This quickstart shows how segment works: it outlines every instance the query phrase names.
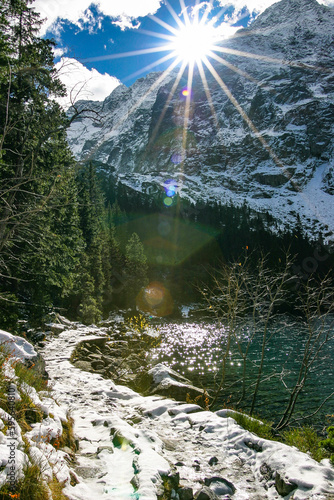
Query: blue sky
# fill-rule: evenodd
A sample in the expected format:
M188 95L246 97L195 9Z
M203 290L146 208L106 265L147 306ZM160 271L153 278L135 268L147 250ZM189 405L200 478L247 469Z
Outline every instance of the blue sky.
M152 32L164 35L172 34L155 19L159 19L172 27L177 27L176 17L184 22L182 11L186 10L190 17L199 8L200 15L207 9L208 19L220 33L226 33L228 27L246 26L261 12L276 1L274 0L169 0L169 4L177 16L173 17L164 0L100 0L93 4L88 0L36 0L34 6L45 20L41 35L55 38L58 44L55 56L60 77L71 91L72 98L86 98L102 100L121 82L129 87L135 80L151 71L160 71L166 69L171 60L155 65L158 60L169 52L147 52L160 48L168 43L165 39L154 36ZM141 54L119 57L125 53L131 53L139 51L148 51ZM333 0L319 0L323 3L331 4ZM233 33L232 28L228 33Z

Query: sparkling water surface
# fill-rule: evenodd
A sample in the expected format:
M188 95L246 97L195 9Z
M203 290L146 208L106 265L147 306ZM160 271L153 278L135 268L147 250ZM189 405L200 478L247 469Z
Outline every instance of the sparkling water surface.
M150 362L154 364L162 362L190 379L195 385L207 389L210 394L214 393L221 379L223 354L226 350L228 330L223 324L219 326L207 321L195 322L181 320L177 322L164 322L158 327L161 334L161 344L150 351ZM289 398L289 390L294 386L301 362L304 347L308 337L299 323L286 316L282 316L271 323L268 332L263 375L257 400L256 414L277 421ZM307 382L300 396L296 407L297 413L304 416L313 413L334 390L334 339L332 338L321 351L317 361L310 370ZM245 410L249 410L256 376L261 355L262 341L262 332L260 328L252 340L253 329L250 322L246 321L238 331L238 339L243 353L250 340L249 359L246 364L246 376L247 386L246 397L239 406ZM226 362L226 382L217 402L216 409L226 406L234 406L239 399L242 389L243 360L238 349L236 340L233 336ZM329 399L319 412L312 417L312 424L325 425L326 416L334 414L334 397ZM327 318L326 333L333 333L333 318Z

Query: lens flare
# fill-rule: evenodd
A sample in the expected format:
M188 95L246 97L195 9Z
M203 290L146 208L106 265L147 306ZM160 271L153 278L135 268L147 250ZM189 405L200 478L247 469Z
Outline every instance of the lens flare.
M167 199L170 198L174 197L176 193L177 185L175 181L171 179L169 180L168 180L164 183L164 187L167 197ZM164 202L166 206L170 206L171 203L167 202L166 204L166 200L165 198Z
M180 153L173 153L172 157L171 158L171 162L175 164L176 165L180 164L182 161L182 154Z
M166 197L163 201L163 202L165 206L170 207L173 203L173 199L169 197Z
M224 8L216 15L212 0L200 2L196 0L196 6L185 6L185 0L178 0L182 11L178 15L173 7L165 0L165 5L174 20L171 25L152 14L150 18L166 32L141 30L142 34L149 34L165 42L151 47L118 54L102 55L83 60L86 63L96 61L112 60L124 57L134 57L157 53L167 54L128 77L137 76L171 60L169 65L124 115L120 117L108 134L114 135L124 121L140 107L147 97L178 69L175 73L175 78L152 134L151 143L152 145L165 116L173 104L174 109L173 120L176 126L183 129L181 140L177 143L182 153L172 153L171 162L180 166L181 175L184 175L182 163L188 155L191 120L195 109L192 97L193 82L196 72L200 76L218 134L221 128L215 107L215 101L211 93L213 87L205 75L210 74L252 132L270 156L272 160L297 192L301 193L301 189L284 163L277 155L263 134L255 125L224 80L220 71L220 64L246 79L268 90L268 86L258 80L244 69L238 68L238 62L232 64L228 56L237 61L250 59L290 68L298 68L302 70L329 71L328 68L304 63L300 61L271 57L261 53L250 52L225 46L223 41L233 36L240 27L231 25L235 16L223 15L228 11ZM93 149L88 152L85 161L91 159L94 153L106 138L106 133ZM171 189L163 200L165 207L170 207L174 203ZM311 211L315 210L306 195L301 195ZM178 103L171 103L178 92ZM187 68L189 77L183 77ZM247 36L246 30L242 36ZM221 57L226 54L227 59Z
M171 295L169 291L162 283L158 282L151 282L145 289L141 291L137 298L137 307L144 312L147 312L154 316L159 316L159 317L168 315L173 312L173 300Z
M158 231L161 236L164 237L168 236L169 233L170 235L171 229L171 224L167 221L161 221L158 225Z

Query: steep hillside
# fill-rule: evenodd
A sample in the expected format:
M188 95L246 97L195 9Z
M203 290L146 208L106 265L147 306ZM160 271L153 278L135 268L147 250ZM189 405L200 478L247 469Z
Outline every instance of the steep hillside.
M334 125L334 9L321 5L315 0L282 0L269 8L253 22L249 28L238 31L234 37L221 43L223 62L211 62L217 73L206 70L207 84L212 102L208 102L208 92L204 89L200 74L195 70L186 135L184 129L187 101L181 92L187 84L187 74L183 75L171 98L171 90L178 72L170 73L166 78L158 72L138 80L132 87L118 86L103 103L90 102L88 106L102 115L101 122L93 122L84 115L72 124L68 134L70 145L77 158L82 161L93 161L108 174L139 191L153 193L161 190L168 179L173 179L181 196L193 200L229 202L239 205L245 201L256 211L268 211L285 227L294 225L298 213L306 230L311 234L321 231L328 243L333 239L334 223L334 149L332 140ZM88 105L83 101L78 104L79 108Z

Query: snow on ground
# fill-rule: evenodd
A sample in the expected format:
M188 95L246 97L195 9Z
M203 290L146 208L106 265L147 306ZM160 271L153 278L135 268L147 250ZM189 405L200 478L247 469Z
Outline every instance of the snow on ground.
M4 346L12 356L17 358L21 360L25 360L34 358L37 356L37 352L35 350L32 345L23 338L18 336L15 336L7 332L0 330L0 344Z
M222 499L232 498L236 500L258 500L283 498L277 491L275 484L284 483L295 488L293 492L286 495L284 499L307 500L334 499L334 470L326 460L319 464L294 448L260 438L243 429L222 410L215 413L204 411L196 405L182 403L159 397L143 397L125 386L119 386L97 374L85 372L73 366L69 360L72 352L78 342L105 335L107 330L77 325L75 330L65 326L62 333L49 339L42 352L57 402L63 407L63 411L69 409L74 420L74 430L80 442L80 446L74 471L79 481L74 487L67 482L64 492L71 500L90 500L94 498L109 500L133 499L154 500L162 490L162 477L173 479L175 472L179 473L181 486L192 488L194 493L201 489L205 483Z
M25 468L33 462L40 466L42 473L42 480L51 481L54 474L59 481L71 481L70 472L65 459L66 453L56 449L50 444L50 440L61 435L63 430L61 422L66 420L66 414L50 396L48 392L39 394L35 389L19 379L15 373L14 366L18 359L22 361L31 361L36 359L38 355L33 346L24 339L1 330L0 335L0 345L4 346L10 355L3 363L1 368L3 380L8 385L7 402L9 409L9 414L0 407L0 459L0 487L10 480L14 493L16 481L22 478ZM44 412L45 418L39 423L31 424L32 429L24 434L17 420L16 403L22 400L23 395L29 396L34 404Z

